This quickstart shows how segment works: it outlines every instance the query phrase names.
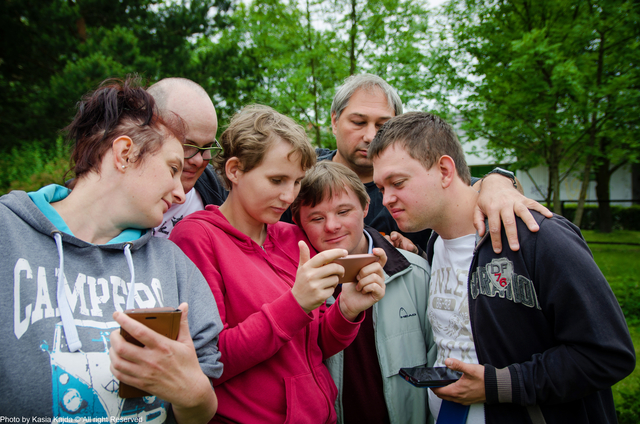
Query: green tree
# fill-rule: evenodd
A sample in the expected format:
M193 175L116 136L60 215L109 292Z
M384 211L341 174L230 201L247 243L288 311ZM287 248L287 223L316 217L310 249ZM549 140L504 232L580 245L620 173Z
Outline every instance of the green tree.
M430 13L424 0L335 0L324 5L324 13L328 22L337 35L337 40L341 45L340 51L348 65L348 75L364 72L368 72L378 75L388 81L398 92L405 104L416 109L425 107L425 101L433 96L432 92L433 74L426 63L426 55L433 41L433 35L429 29L429 21Z
M601 217L600 230L606 232L612 232L612 221L609 201L610 197L609 189L611 175L618 169L627 164L640 162L640 26L640 3L628 1L592 9L595 30L599 41L599 61L603 62L598 68L603 74L600 80L595 78L594 97L598 104L598 114L594 114L591 124L601 130L596 139L599 148L595 165L597 187L596 191L599 202L599 212Z
M212 35L215 29L225 25L231 0L194 0L185 3L161 2L154 0L57 0L50 2L8 0L0 3L0 26L2 33L0 44L0 138L0 150L4 151L13 146L39 142L46 148L53 146L58 130L68 123L73 113L74 106L80 96L106 78L123 77L128 73L138 73L152 80L167 76L177 75L189 77L194 71L189 66L195 45L194 40Z
M560 212L560 182L580 164L600 166L613 158L622 156L634 161L633 149L636 123L633 111L637 109L638 81L638 27L637 2L620 0L585 1L581 0L501 0L497 1L462 0L451 2L446 9L447 20L443 22L443 44L433 60L448 75L442 84L455 89L464 101L454 106L464 119L463 127L471 138L484 137L498 157L511 154L518 157L517 167L528 169L542 163L549 168L547 200L553 200L554 210ZM616 139L615 148L607 141ZM617 166L605 166L609 172Z
M422 106L429 84L429 70L424 63L424 50L430 35L427 29L427 12L424 2L403 0L341 1L313 0L282 2L274 0L257 0L246 6L240 5L231 18L231 24L213 40L206 41L197 55L204 68L216 69L215 77L211 78L211 92L221 95L218 108L227 116L244 104L252 102L264 103L295 118L305 126L317 146L334 147L335 140L330 131L330 107L336 87L350 74L361 72L375 73L389 81L398 91L404 102L417 107ZM229 80L226 75L242 75ZM233 94L227 90L233 86Z
M318 146L330 144L332 135L327 131L329 124L329 110L334 87L345 76L336 49L335 36L330 30L322 31L315 28L314 21L318 5L309 1L302 4L272 0L259 0L248 5L240 4L230 18L230 24L213 39L200 41L195 57L201 73L210 73L205 86L214 96L216 106L224 121L243 106L250 103L259 103L269 105L280 112L291 116L305 126Z

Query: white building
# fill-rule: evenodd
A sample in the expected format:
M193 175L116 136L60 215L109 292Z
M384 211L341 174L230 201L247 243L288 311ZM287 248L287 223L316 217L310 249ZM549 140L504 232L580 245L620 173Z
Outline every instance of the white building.
M621 202L611 202L618 205L630 206L632 198L639 204L640 194L640 164L633 165L627 164L616 171L612 176L610 182L610 200L625 200ZM499 163L494 157L489 154L486 148L486 140L464 141L463 131L457 130L465 151L465 156L473 176L481 177L496 166L507 168L511 164L516 162L516 158L509 158ZM548 184L548 166L539 166L531 169L527 172L520 170L516 171L516 175L520 182L527 197L540 201L544 201ZM578 201L581 185L580 169L561 182L560 197L562 201ZM595 204L597 200L595 188L596 182L591 180L586 199L594 202L588 202Z

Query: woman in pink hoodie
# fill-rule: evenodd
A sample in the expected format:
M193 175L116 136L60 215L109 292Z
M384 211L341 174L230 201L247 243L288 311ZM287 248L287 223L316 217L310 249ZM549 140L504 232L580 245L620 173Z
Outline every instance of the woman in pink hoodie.
M213 381L220 404L214 422L271 423L295 422L314 423L336 422L334 403L338 392L322 361L347 347L356 335L365 310L384 296L384 279L382 269L387 259L381 249L373 250L382 260L363 269L358 283L345 284L341 294L333 305L327 307L325 300L331 297L343 268L331 261L348 253L342 249L327 250L312 257L303 232L298 227L278 221L300 191L300 181L315 162L315 153L303 129L292 120L265 106L249 106L234 116L229 127L221 136L222 153L213 159L213 164L230 190L227 200L219 207L211 205L203 211L191 214L176 226L170 237L194 262L203 273L213 292L224 326L218 343L224 368L223 376Z

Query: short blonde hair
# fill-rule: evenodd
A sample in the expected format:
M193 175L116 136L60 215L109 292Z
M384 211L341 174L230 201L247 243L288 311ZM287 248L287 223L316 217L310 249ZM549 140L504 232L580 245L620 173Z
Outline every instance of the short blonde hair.
M319 162L312 168L307 173L301 182L301 188L298 196L294 201L291 207L292 216L295 223L300 227L300 210L302 206L307 206L314 207L327 199L333 199L334 193L345 192L350 189L355 193L364 211L370 200L370 198L363 183L354 171L342 164L327 160Z
M242 172L248 172L261 164L268 150L278 139L290 143L292 147L287 157L295 154L299 155L302 169L306 171L316 163L316 154L303 128L288 117L277 112L268 106L258 105L251 105L245 107L233 116L229 126L221 135L220 141L223 151L212 158L212 165L223 179L228 189L231 190L231 184L225 173L225 163L232 157L238 157Z

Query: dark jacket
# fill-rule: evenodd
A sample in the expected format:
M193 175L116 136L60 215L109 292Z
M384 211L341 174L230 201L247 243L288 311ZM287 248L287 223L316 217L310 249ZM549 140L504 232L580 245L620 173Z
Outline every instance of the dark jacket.
M486 394L485 415L487 423L538 423L542 414L545 423L617 423L611 386L631 373L635 366L635 353L625 320L614 294L595 262L578 228L562 217L545 218L536 212L532 212L541 229L533 234L518 218L519 252L504 248L501 254L495 254L489 241L483 238L476 246L468 280L469 309L474 341L479 363L485 364L485 386ZM502 239L506 247L507 240L503 230ZM428 255L434 245L430 240Z
M205 207L211 204L219 206L226 200L228 193L212 165L208 164L203 173L195 183L194 188L200 195Z

